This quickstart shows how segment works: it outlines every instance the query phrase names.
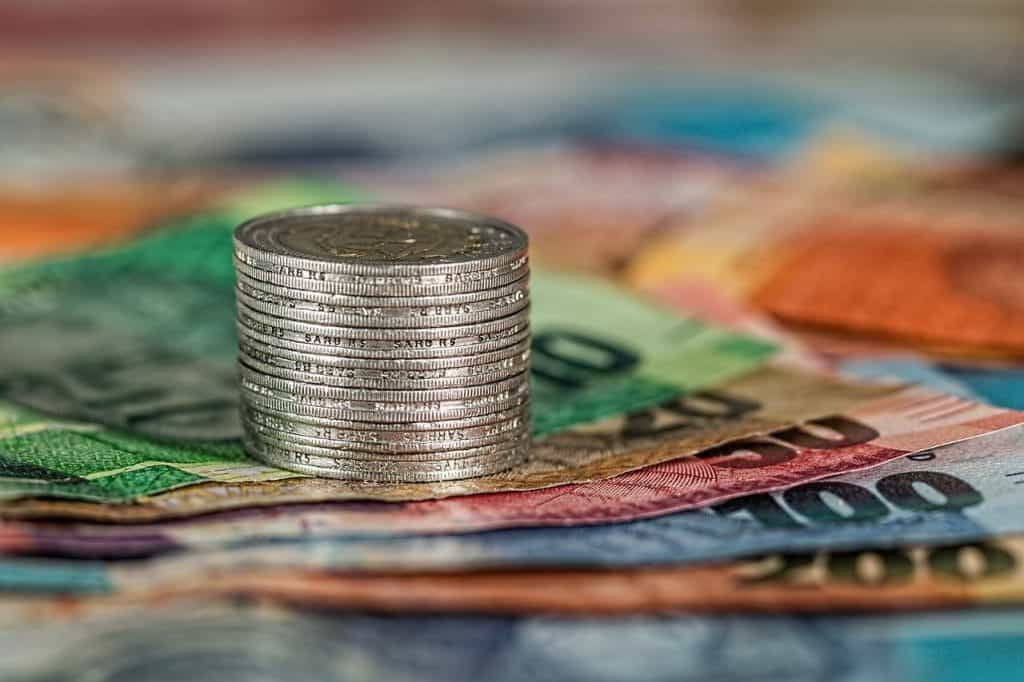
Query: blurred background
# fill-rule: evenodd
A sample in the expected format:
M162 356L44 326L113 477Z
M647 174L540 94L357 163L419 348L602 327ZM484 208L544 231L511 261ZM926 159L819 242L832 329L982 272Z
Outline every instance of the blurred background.
M103 241L252 181L283 172L337 176L344 167L418 169L429 178L439 164L502 150L557 144L611 145L705 154L713 163L776 164L792 159L829 134L853 134L902 152L1006 161L1020 157L1024 134L1024 6L1011 0L961 0L845 3L815 0L615 3L598 0L361 3L312 0L199 2L11 0L0 5L0 255L11 257L59 251Z

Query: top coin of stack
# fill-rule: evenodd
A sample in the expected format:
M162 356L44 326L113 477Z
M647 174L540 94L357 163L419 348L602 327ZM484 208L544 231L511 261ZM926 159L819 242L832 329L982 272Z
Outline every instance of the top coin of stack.
M460 211L386 205L356 204L315 206L261 216L238 226L234 236L244 446L251 455L272 465L320 476L389 482L446 480L490 474L510 467L525 458L528 449L529 275L526 235L519 228L495 219Z

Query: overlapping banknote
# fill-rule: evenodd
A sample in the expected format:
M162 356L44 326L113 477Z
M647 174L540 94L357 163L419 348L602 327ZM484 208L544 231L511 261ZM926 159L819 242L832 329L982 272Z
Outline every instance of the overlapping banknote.
M954 359L976 358L1019 359L1024 346L1018 325L1023 304L1014 276L1022 251L1020 195L975 181L974 176L926 167L902 167L897 160L824 145L803 162L765 182L753 184L711 203L698 221L682 217L663 227L661 236L646 246L630 263L625 277L633 286L654 293L702 283L733 296L800 331L811 331L819 348L832 354L877 353L889 347L912 347Z
M455 682L541 680L618 682L622 680L702 682L709 679L736 682L763 680L861 682L893 679L956 682L978 679L1013 679L1020 668L1020 610L981 613L838 616L745 615L686 615L608 619L555 617L508 618L424 615L401 618L353 613L285 610L266 605L163 601L149 604L142 619L138 605L79 608L30 600L4 606L0 624L9 652L0 662L0 675L12 682L69 682L82 679L82 671L94 672L94 679L123 679L220 681L227 670L250 679L350 680L356 682L435 679Z
M394 672L366 644L390 627L433 627L452 636L499 626L527 632L551 626L551 647L634 637L665 648L710 646L693 632L729 631L746 648L760 622L792 636L792 647L815 646L820 633L833 630L855 667L782 656L777 670L791 679L869 679L924 664L901 649L884 662L865 659L864 651L895 645L872 631L872 620L842 620L829 612L1007 605L1024 601L1021 445L1024 420L1001 380L1007 365L959 365L911 351L846 353L838 363L770 307L755 308L732 287L665 260L639 296L614 282L556 268L606 274L620 269L606 250L582 264L535 257L554 266L533 275L533 448L527 463L497 475L451 482L395 485L319 479L265 466L246 457L239 445L230 229L242 218L265 209L339 199L339 187L289 183L161 226L109 250L0 270L0 592L0 622L46 622L48 638L92 624L78 650L103 651L134 617L146 622L135 638L184 638L246 615L248 626L213 643L296 627L314 642L340 628L354 637L353 652L303 662L370 678ZM304 613L307 608L404 613L536 614L523 620L429 618L402 622ZM667 621L548 621L539 615L613 615L722 611L772 613L771 620L710 615ZM637 210L636 230L646 239L681 217L678 203L652 200ZM14 679L61 679L66 671L23 660ZM978 641L1000 643L1005 622L978 614ZM679 672L674 659L630 665L653 679ZM239 597L287 606L289 610L248 610L236 605ZM737 665L732 655L708 658L706 674L729 678L717 665ZM542 653L524 643L508 656L540 665ZM917 616L907 631L930 647L925 616ZM361 197L401 190L397 182L346 193ZM572 657L560 678L586 677L587 666ZM612 349L630 362L606 363L593 350ZM495 680L504 675L492 649L485 654ZM471 638L456 658L484 655ZM469 673L457 667L440 669L452 680ZM481 208L471 191L463 208Z

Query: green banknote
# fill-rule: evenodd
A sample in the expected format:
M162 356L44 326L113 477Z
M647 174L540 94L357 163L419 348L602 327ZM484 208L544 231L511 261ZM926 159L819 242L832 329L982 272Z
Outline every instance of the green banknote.
M263 210L338 198L340 189L293 183L274 187L221 209L173 222L115 249L0 271L0 497L40 495L100 501L127 501L201 481L268 481L297 475L254 463L240 449L231 230L240 219ZM714 384L754 368L775 350L770 344L655 308L600 281L552 273L534 273L531 290L534 358L532 414L535 436L544 436L606 416L653 405L683 392Z

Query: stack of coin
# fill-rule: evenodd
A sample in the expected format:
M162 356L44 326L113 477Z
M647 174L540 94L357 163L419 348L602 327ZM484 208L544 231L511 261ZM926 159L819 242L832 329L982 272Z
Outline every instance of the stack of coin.
M267 463L303 473L340 478L390 482L437 481L485 475L507 469L525 458L529 446L527 373L529 357L527 237L519 228L494 219L455 210L355 204L308 207L259 217L238 226L234 237L244 446L251 455Z

